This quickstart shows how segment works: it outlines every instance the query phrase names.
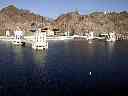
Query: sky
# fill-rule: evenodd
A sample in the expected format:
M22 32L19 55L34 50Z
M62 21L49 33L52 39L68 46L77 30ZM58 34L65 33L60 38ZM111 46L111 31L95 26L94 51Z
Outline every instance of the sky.
M18 8L26 9L31 11L32 12L39 14L43 16L46 16L50 18L55 18L62 14L73 11L78 11L82 14L88 14L95 11L118 11L116 12L121 11L128 11L128 0L0 0L0 9L1 9L8 6L9 5L14 5Z

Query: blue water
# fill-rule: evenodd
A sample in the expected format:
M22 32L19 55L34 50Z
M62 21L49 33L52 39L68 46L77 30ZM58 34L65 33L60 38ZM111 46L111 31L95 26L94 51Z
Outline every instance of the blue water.
M116 94L121 94L120 92L128 88L128 41L118 41L114 43L109 43L101 41L93 41L91 44L86 41L49 41L49 49L46 51L35 51L29 46L24 47L14 46L8 43L0 42L0 96L86 96L94 96L98 95L105 96L105 95L109 96L113 94L117 96ZM89 74L91 71L91 75Z

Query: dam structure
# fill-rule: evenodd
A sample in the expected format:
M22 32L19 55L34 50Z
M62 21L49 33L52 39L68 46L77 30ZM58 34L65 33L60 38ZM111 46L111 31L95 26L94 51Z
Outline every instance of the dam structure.
M35 32L32 45L33 50L34 49L41 50L48 49L48 43L46 39L46 31L41 30L41 28L40 28Z

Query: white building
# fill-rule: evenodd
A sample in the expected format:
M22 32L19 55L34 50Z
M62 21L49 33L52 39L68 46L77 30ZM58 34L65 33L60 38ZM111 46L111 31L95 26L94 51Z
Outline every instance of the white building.
M114 32L110 33L108 33L108 35L106 39L106 41L111 41L112 42L116 41L116 36Z
M8 31L7 29L5 34L8 38L10 35L10 34L9 30Z
M87 36L87 40L91 40L94 39L94 33L93 32L89 32Z
M14 38L12 43L18 45L24 45L26 43L24 42L23 41L23 31L20 30L20 28L17 28L14 32Z
M66 36L70 36L70 32L68 31L69 32L64 32L65 37Z
M48 29L47 32L47 36L54 36L54 31Z
M43 50L44 49L48 49L48 43L46 39L46 35L47 35L46 31L41 31L41 28L37 30L34 35L34 39L32 44L32 48L35 49Z

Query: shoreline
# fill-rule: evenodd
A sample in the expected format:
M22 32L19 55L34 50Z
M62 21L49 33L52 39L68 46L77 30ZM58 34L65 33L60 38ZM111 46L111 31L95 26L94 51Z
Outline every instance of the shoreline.
M79 36L76 35L72 36L56 36L46 37L47 39L47 41L54 41L67 40L87 40L88 42L87 37L88 36ZM8 36L0 36L0 41L11 42L13 41L14 37L15 36L6 37ZM33 41L34 36L24 36L24 37L23 41L27 43L32 43ZM106 38L100 37L95 37L92 39L91 40L99 39L97 40L103 40Z
M52 41L57 40L73 40L75 38L72 36L68 36L70 37L64 36L58 36L56 37L47 37L47 41L51 41L54 40ZM12 42L14 38L13 36L8 37L4 36L0 36L0 41L8 42ZM28 43L32 43L33 41L34 36L24 36L24 40L22 40Z
M49 40L69 40L74 39L74 36L55 36L53 37L46 37L48 41ZM11 41L15 38L12 36L8 37L4 36L0 36L0 41ZM24 40L31 41L33 40L34 36L24 36ZM87 38L84 36L85 37L81 36L78 36L80 37Z

